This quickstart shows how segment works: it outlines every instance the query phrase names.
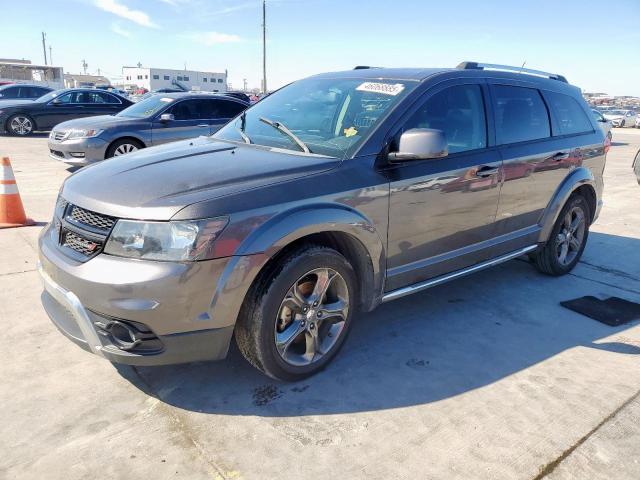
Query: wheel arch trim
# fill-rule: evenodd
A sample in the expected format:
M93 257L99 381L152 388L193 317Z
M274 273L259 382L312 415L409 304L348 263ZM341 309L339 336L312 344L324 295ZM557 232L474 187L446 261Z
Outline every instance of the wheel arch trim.
M227 264L215 288L209 313L216 324L231 325L235 323L243 303L247 294L264 267L286 247L294 242L315 234L330 233L344 233L359 241L369 257L372 275L369 298L364 306L368 311L381 302L384 284L385 254L384 245L378 233L370 221L354 210L344 206L315 204L311 206L285 211L273 217L255 230L243 241Z
M592 172L588 169L584 167L579 167L566 176L564 180L556 190L551 200L546 207L539 223L542 227L537 241L544 244L549 238L554 225L563 207L574 192L579 188L586 185L590 187L596 200L596 205L598 200L597 196L596 181ZM590 212L595 216L596 212Z

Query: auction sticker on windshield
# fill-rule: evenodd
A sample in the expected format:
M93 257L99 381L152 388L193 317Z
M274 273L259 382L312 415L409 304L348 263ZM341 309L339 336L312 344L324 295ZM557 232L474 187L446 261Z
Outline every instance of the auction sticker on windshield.
M396 96L404 90L404 84L391 84L372 82L365 82L358 86L356 90L365 92L386 94L387 95Z

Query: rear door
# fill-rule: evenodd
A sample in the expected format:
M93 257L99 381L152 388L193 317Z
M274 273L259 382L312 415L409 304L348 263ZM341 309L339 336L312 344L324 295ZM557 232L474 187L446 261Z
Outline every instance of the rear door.
M503 162L502 183L496 221L497 233L505 239L495 247L492 256L497 256L536 243L540 229L539 223L543 213L555 192L572 167L579 163L581 153L577 143L568 140L563 136L552 136L552 128L559 129L548 105L549 98L538 89L533 87L501 83L497 80L491 86L492 103L496 128L496 139ZM585 118L590 130L592 124Z
M407 162L389 166L386 171L390 181L387 276L386 290L391 290L467 267L488 258L489 243L494 236L494 223L499 194L499 174L501 162L497 149L491 145L486 118L486 89L483 81L465 80L466 83L450 82L428 92L417 108L404 123L399 133L414 128L429 128L445 131L450 155L444 158Z
M153 129L152 136L154 145L192 138L202 135L209 135L210 130L210 126L206 117L208 115L203 107L201 99L188 99L179 101L163 112L164 113L173 115L175 119L168 121L160 121L160 115L157 115L153 122L152 129Z

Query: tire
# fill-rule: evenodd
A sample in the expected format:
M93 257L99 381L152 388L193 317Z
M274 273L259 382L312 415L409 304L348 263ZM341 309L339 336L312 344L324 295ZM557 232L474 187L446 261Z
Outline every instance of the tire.
M112 143L107 150L105 155L105 159L126 154L131 153L140 149L145 148L143 144L137 140L129 138L123 138L125 139L120 139Z
M610 130L607 134L607 136L610 142L612 139L612 133Z
M28 115L24 114L17 114L12 116L7 120L6 129L9 133L15 136L27 136L33 133L35 129L35 123L32 118Z
M569 199L563 208L553 228L549 239L543 248L533 254L532 259L537 268L543 273L554 276L564 275L572 270L580 259L587 242L591 216L590 209L586 200L582 195L576 194ZM579 215L583 219L573 228L573 223ZM567 236L567 226L572 226L572 233Z
M285 381L298 381L317 373L326 367L343 345L351 326L358 297L356 275L351 265L341 254L331 248L307 245L290 252L271 269L260 276L249 291L239 315L235 330L236 343L244 356L253 366L274 379ZM319 296L319 304L314 302L323 282L329 287ZM324 307L331 306L332 310Z

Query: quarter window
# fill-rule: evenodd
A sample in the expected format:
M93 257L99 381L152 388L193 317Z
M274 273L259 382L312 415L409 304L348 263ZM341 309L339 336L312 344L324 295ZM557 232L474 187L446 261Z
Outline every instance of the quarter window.
M559 135L565 135L582 133L594 131L592 125L582 108L575 99L567 95L553 92L544 92L547 99L558 123Z
M498 144L506 144L545 138L550 137L550 128L548 111L538 90L529 88L499 85L494 85L493 90L497 140Z
M448 88L437 93L428 99L411 118L404 127L404 131L414 128L427 128L441 130L445 133L450 153L462 152L486 147L487 143L486 122L485 112L481 88L477 85L461 85Z

